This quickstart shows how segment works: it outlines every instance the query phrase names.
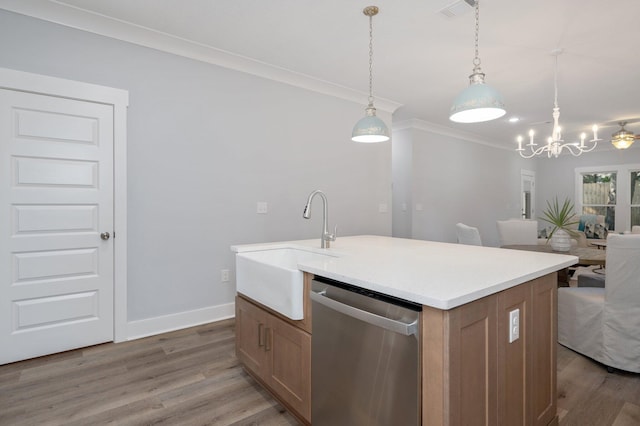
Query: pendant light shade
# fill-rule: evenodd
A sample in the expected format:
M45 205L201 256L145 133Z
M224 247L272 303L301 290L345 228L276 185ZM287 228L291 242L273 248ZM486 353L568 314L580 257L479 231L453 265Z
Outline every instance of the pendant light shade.
M376 111L374 107L371 106L366 109L366 116L359 120L354 127L352 133L352 140L356 142L368 143L383 142L390 140L388 128L382 120L375 115Z
M471 81L470 85L457 96L454 101L450 111L450 120L454 122L463 123L472 123L488 121L496 119L505 115L506 111L504 107L504 102L501 95L493 88L484 82L484 74L482 74L478 82L473 81L476 75L470 76Z
M470 123L483 122L493 120L503 116L506 112L502 96L494 89L484 82L485 74L481 72L478 43L479 35L479 0L475 0L475 57L473 61L474 67L473 72L470 77L470 85L456 97L450 111L450 120L454 122L463 123Z
M379 9L375 6L368 6L363 10L363 14L369 17L369 93L368 104L365 117L359 120L354 127L352 133L352 141L366 143L386 142L390 139L388 128L382 120L376 116L376 110L373 104L372 77L372 63L373 53L372 42L373 38L372 21L373 16L377 15Z

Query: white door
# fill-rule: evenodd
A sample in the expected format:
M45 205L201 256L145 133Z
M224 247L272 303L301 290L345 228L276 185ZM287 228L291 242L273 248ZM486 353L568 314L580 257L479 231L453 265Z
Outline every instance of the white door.
M114 330L113 236L101 238L101 233L113 234L113 106L17 91L0 89L0 245L0 364L58 352L113 340Z

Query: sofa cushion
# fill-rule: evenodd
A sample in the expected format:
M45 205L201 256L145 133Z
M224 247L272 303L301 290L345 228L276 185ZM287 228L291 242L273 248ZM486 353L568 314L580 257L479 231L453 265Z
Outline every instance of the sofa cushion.
M580 231L586 231L588 224L595 224L599 221L597 215L593 214L584 214L582 215L581 215L579 220L578 229Z

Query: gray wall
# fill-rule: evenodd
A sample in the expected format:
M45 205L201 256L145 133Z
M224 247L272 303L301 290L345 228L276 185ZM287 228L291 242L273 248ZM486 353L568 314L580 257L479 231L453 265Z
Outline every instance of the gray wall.
M370 234L391 235L391 214L378 213L379 203L391 204L391 144L354 144L349 139L353 124L364 115L364 106L265 79L0 10L0 66L129 90L128 131L128 321L144 319L231 303L235 292L233 281L234 258L228 247L234 244L316 238L321 230L321 205L315 206L312 220L302 220L302 209L309 193L316 188L326 191L330 206L330 225L338 224L339 235ZM220 269L232 269L232 283L220 284ZM256 202L268 201L268 215L256 215ZM390 114L379 111L381 118L390 124Z
M412 133L413 129L402 129L400 130L394 130L394 137L392 143L392 166L393 184L392 233L394 237L407 238L412 238L413 199L412 192L413 142Z
M535 170L535 165L520 158L515 151L506 150L414 127L394 132L393 153L401 152L405 161L394 161L393 175L394 181L394 214L405 199L403 185L408 179L411 183L411 213L400 217L394 216L393 229L401 237L400 232L408 233L409 228L411 238L448 242L456 242L455 223L460 222L479 228L483 244L489 246L499 246L495 220L520 217L520 178L522 169ZM421 211L415 210L419 204L423 205ZM411 166L407 167L407 159L410 158Z

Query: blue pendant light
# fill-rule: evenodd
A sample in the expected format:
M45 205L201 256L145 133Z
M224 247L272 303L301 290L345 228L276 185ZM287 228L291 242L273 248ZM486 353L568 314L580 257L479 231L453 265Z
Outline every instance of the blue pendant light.
M485 74L481 71L478 45L479 23L479 0L475 0L475 57L473 61L474 67L472 75L470 75L470 85L456 97L450 111L450 120L454 122L463 123L473 123L489 121L501 117L506 113L502 96L494 89L484 82Z
M369 48L369 93L368 104L365 117L359 120L354 127L352 133L352 141L358 142L369 143L384 142L390 139L388 128L382 120L376 116L376 110L373 104L372 83L372 59L373 55L372 42L372 17L378 14L379 9L375 6L368 6L363 10L363 14L369 17L369 35L370 39Z

